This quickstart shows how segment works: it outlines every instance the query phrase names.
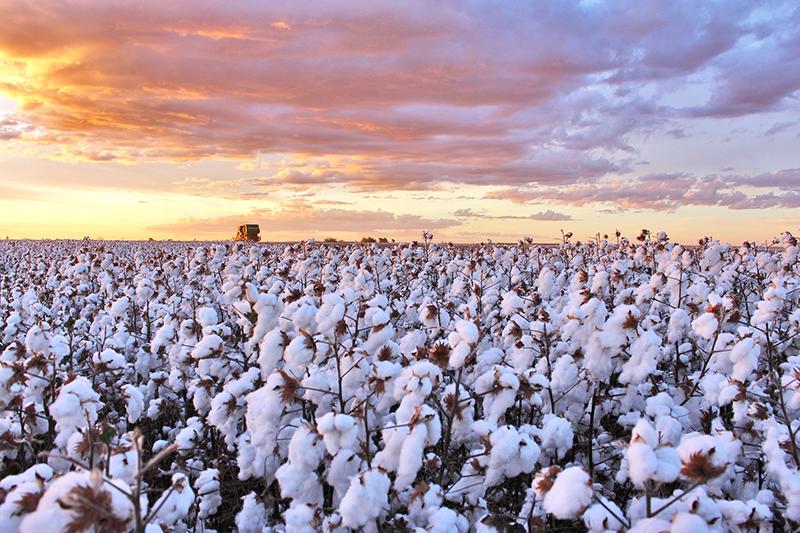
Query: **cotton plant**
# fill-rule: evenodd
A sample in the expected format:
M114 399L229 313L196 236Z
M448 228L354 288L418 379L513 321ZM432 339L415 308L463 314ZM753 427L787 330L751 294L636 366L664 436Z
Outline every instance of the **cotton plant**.
M79 507L56 508L59 491L96 489L93 502L104 507L108 491L118 494L128 530L331 531L365 530L494 531L555 527L604 531L794 529L800 524L796 497L800 348L800 269L795 237L782 233L770 247L750 242L734 247L704 237L696 246L681 246L658 232L643 231L639 239L599 237L583 243L567 237L556 247L540 247L529 241L464 247L430 242L374 246L306 241L295 244L267 244L82 242L72 250L50 242L0 243L0 306L0 456L3 462L0 520L7 530L54 515L65 524L80 514Z

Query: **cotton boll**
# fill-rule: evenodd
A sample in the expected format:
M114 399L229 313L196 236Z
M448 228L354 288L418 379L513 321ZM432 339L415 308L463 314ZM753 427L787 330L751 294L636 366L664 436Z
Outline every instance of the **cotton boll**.
M345 449L341 449L333 458L327 471L327 482L334 488L335 498L335 502L339 502L343 498L349 487L352 479L360 472L362 465L361 459L351 450Z
M719 323L714 314L707 312L702 314L691 322L692 327L695 333L700 337L709 340L713 338L719 327Z
M329 454L336 455L341 448L350 449L354 446L358 432L358 428L352 416L341 414L328 413L317 421L317 431L322 435L325 446Z
M125 367L125 357L112 349L107 349L97 354L93 354L93 361L96 366L109 370L119 370Z
M288 345L284 353L284 357L287 363L298 369L303 369L313 360L316 348L315 342L311 336L307 334L300 334L293 339Z
M134 386L129 384L122 385L123 396L126 400L126 408L128 421L133 424L137 422L141 416L144 410L144 396L140 390Z
M215 309L208 307L203 307L197 311L197 319L203 328L211 327L217 325L219 322L219 317Z
M124 296L116 300L111 306L109 313L113 318L122 318L127 314L130 303L129 297Z
M377 469L370 469L353 478L349 488L338 507L342 518L342 524L346 527L355 529L365 527L381 515L384 507L388 504L388 494L390 486L390 480L384 473Z
M685 512L678 512L673 518L670 533L704 533L710 531L708 524L704 519L696 515Z
M507 478L512 478L522 473L529 473L533 471L540 454L539 448L529 436L521 434L512 426L507 425L499 428L491 434L490 439L491 445L489 459L486 472L485 485L489 487L499 484Z
M540 440L542 450L547 452L550 456L555 455L560 459L572 448L573 440L573 432L572 427L568 420L551 414L546 414L543 419L543 426L540 433Z
M628 533L638 533L669 532L671 528L671 524L669 521L658 518L647 518L635 522L628 531Z
M235 521L237 529L239 533L262 533L267 523L267 509L253 491L242 498L243 504L241 511L236 516Z
M597 503L593 504L583 513L582 518L587 529L593 533L604 533L608 531L621 531L626 525L621 523L617 517L623 517L625 516L621 509L612 501L602 498L604 505Z
M320 510L316 505L312 504L295 502L293 501L289 508L284 512L284 519L286 523L286 533L316 533L318 530L316 526L320 521Z
M171 489L164 492L154 505L152 509L158 509L155 515L156 519L162 524L169 527L175 526L179 522L186 518L189 510L193 503L195 495L189 483L188 478L183 474L177 473L172 476Z
M202 472L196 480L194 485L200 500L198 508L198 514L199 518L204 519L215 514L222 503L222 497L220 493L220 488L219 471L216 469L207 469Z
M574 518L589 505L592 499L593 490L589 476L581 467L571 467L562 471L557 475L551 489L544 495L543 506L544 510L558 518L564 520Z
M630 347L631 358L622 365L622 372L619 377L620 383L628 383L637 384L643 382L656 370L659 357L661 340L652 330L646 330Z
M733 371L732 378L742 382L746 382L757 367L760 354L760 347L753 337L746 337L734 345L729 354L730 359L734 366Z

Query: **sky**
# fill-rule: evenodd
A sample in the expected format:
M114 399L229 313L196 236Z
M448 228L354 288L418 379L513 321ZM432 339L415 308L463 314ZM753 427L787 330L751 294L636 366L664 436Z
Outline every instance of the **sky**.
M581 240L618 230L633 237L643 228L667 231L674 241L693 242L704 235L732 242L767 240L785 230L800 234L800 4L795 1L506 0L490 1L187 1L0 1L0 238L227 239L244 223L259 223L265 240L380 237L417 240L423 230L433 231L436 241L514 241L529 235L542 242L558 240L563 229Z

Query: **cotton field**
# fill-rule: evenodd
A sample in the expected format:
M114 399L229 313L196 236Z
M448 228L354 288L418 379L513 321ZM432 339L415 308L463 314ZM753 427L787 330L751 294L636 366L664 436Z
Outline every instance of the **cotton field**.
M634 241L619 236L543 247L525 239L514 245L458 246L436 242L428 232L420 243L387 246L308 243L289 245L213 243L0 241L0 531L207 532L389 532L636 531L640 532L787 531L800 528L800 269L797 240L787 232L768 244L727 245L708 239L685 247L645 231Z

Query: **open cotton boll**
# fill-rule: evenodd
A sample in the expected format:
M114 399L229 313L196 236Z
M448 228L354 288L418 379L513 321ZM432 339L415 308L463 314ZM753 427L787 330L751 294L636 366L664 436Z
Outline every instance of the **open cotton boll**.
M543 419L543 425L539 435L540 439L540 444L543 451L547 451L550 456L556 455L558 459L563 458L566 453L572 448L574 435L570 421L552 414L546 414Z
M705 533L711 531L707 523L704 519L697 515L684 512L679 512L674 515L670 529L670 533Z
M91 383L85 377L78 377L62 386L56 399L50 406L50 414L56 422L56 431L55 444L60 448L64 449L69 440L76 431L86 429L97 422L99 409L104 405L100 400L100 395L92 389Z
M741 382L747 381L757 367L761 350L755 339L751 336L743 339L736 343L729 353L730 360L734 365L733 372L731 377Z
M216 513L222 503L222 497L220 493L219 469L207 469L200 473L194 485L200 500L198 508L198 516L201 518L206 518Z
M478 328L473 322L465 320L457 320L455 326L455 331L451 332L448 337L448 342L452 350L449 359L449 366L456 369L463 367L466 359L472 349L478 341L480 336Z
M373 531L375 527L374 522L383 512L384 507L388 504L388 494L390 487L390 479L381 470L373 468L353 477L349 488L339 505L339 512L342 518L342 525L354 529L363 528L367 531Z
M709 340L713 338L719 327L719 323L715 315L709 312L705 312L693 320L691 324L694 332L700 337Z
M590 532L595 533L604 533L608 531L620 531L626 526L617 518L626 516L619 507L612 501L602 498L603 505L596 503L592 505L583 513L582 518L585 525Z
M525 304L524 300L520 297L516 291L509 291L503 294L501 305L501 314L506 317L509 317L523 308Z
M99 353L95 353L93 356L93 363L97 366L101 366L106 369L111 370L118 370L124 368L126 363L125 361L125 357L121 354L112 349L106 349Z
M362 463L361 459L352 450L346 449L340 449L333 458L327 471L326 476L327 481L334 489L335 503L340 501L344 496L350 485L351 479L359 473L361 469Z
M483 405L487 420L496 425L507 409L513 405L516 398L516 394L520 384L519 379L509 367L495 365L476 380L474 385L476 393L483 395Z
M215 309L208 307L204 307L197 310L197 319L203 328L205 328L217 325L219 322L219 317Z
M168 527L172 527L187 517L190 508L194 502L195 495L187 477L181 473L177 473L172 476L171 490L166 490L153 506L154 511L156 508L155 518L162 524Z
M75 521L86 524L84 530L102 529L97 507L105 514L105 521L127 524L133 512L133 503L123 494L131 489L121 480L114 480L115 489L102 481L102 474L98 471L90 472L82 470L67 473L55 479L47 488L39 500L35 510L24 517L19 525L19 533L63 532L74 531L68 526Z
M127 313L130 303L128 296L124 296L114 301L110 308L109 313L114 319L124 317Z
M303 369L313 360L315 352L315 344L313 338L307 334L299 334L287 345L284 353L284 357L287 363L298 369Z
M267 510L263 503L253 491L242 498L243 505L241 511L236 515L235 522L237 529L239 533L263 533L265 527L267 523Z
M144 410L144 396L138 388L130 384L123 385L121 390L126 401L126 409L128 421L133 424L137 422L141 416Z
M619 380L622 383L638 384L644 381L656 370L660 352L661 340L657 334L651 330L647 330L639 337L634 341L630 348L631 358L623 364Z
M337 294L329 293L322 296L322 305L317 312L315 319L317 324L318 331L324 333L332 332L343 318L345 313L345 302L343 298Z
M221 354L223 346L223 339L214 333L209 335L205 335L194 347L191 352L192 358L196 360L206 359Z
M353 417L342 414L327 413L322 417L317 420L317 430L323 437L323 441L329 454L336 455L341 448L350 449L354 446L358 432L358 428Z
M430 525L427 530L430 533L467 533L469 530L469 523L465 517L446 507L441 507L433 513L430 519Z
M581 467L570 467L558 473L552 486L544 496L543 505L544 510L558 518L564 520L574 518L591 503L593 490L589 476Z
M540 454L539 446L527 435L521 434L512 426L506 425L499 428L491 434L490 439L491 445L485 480L485 486L490 487L499 484L507 478L512 478L523 473L532 473Z

